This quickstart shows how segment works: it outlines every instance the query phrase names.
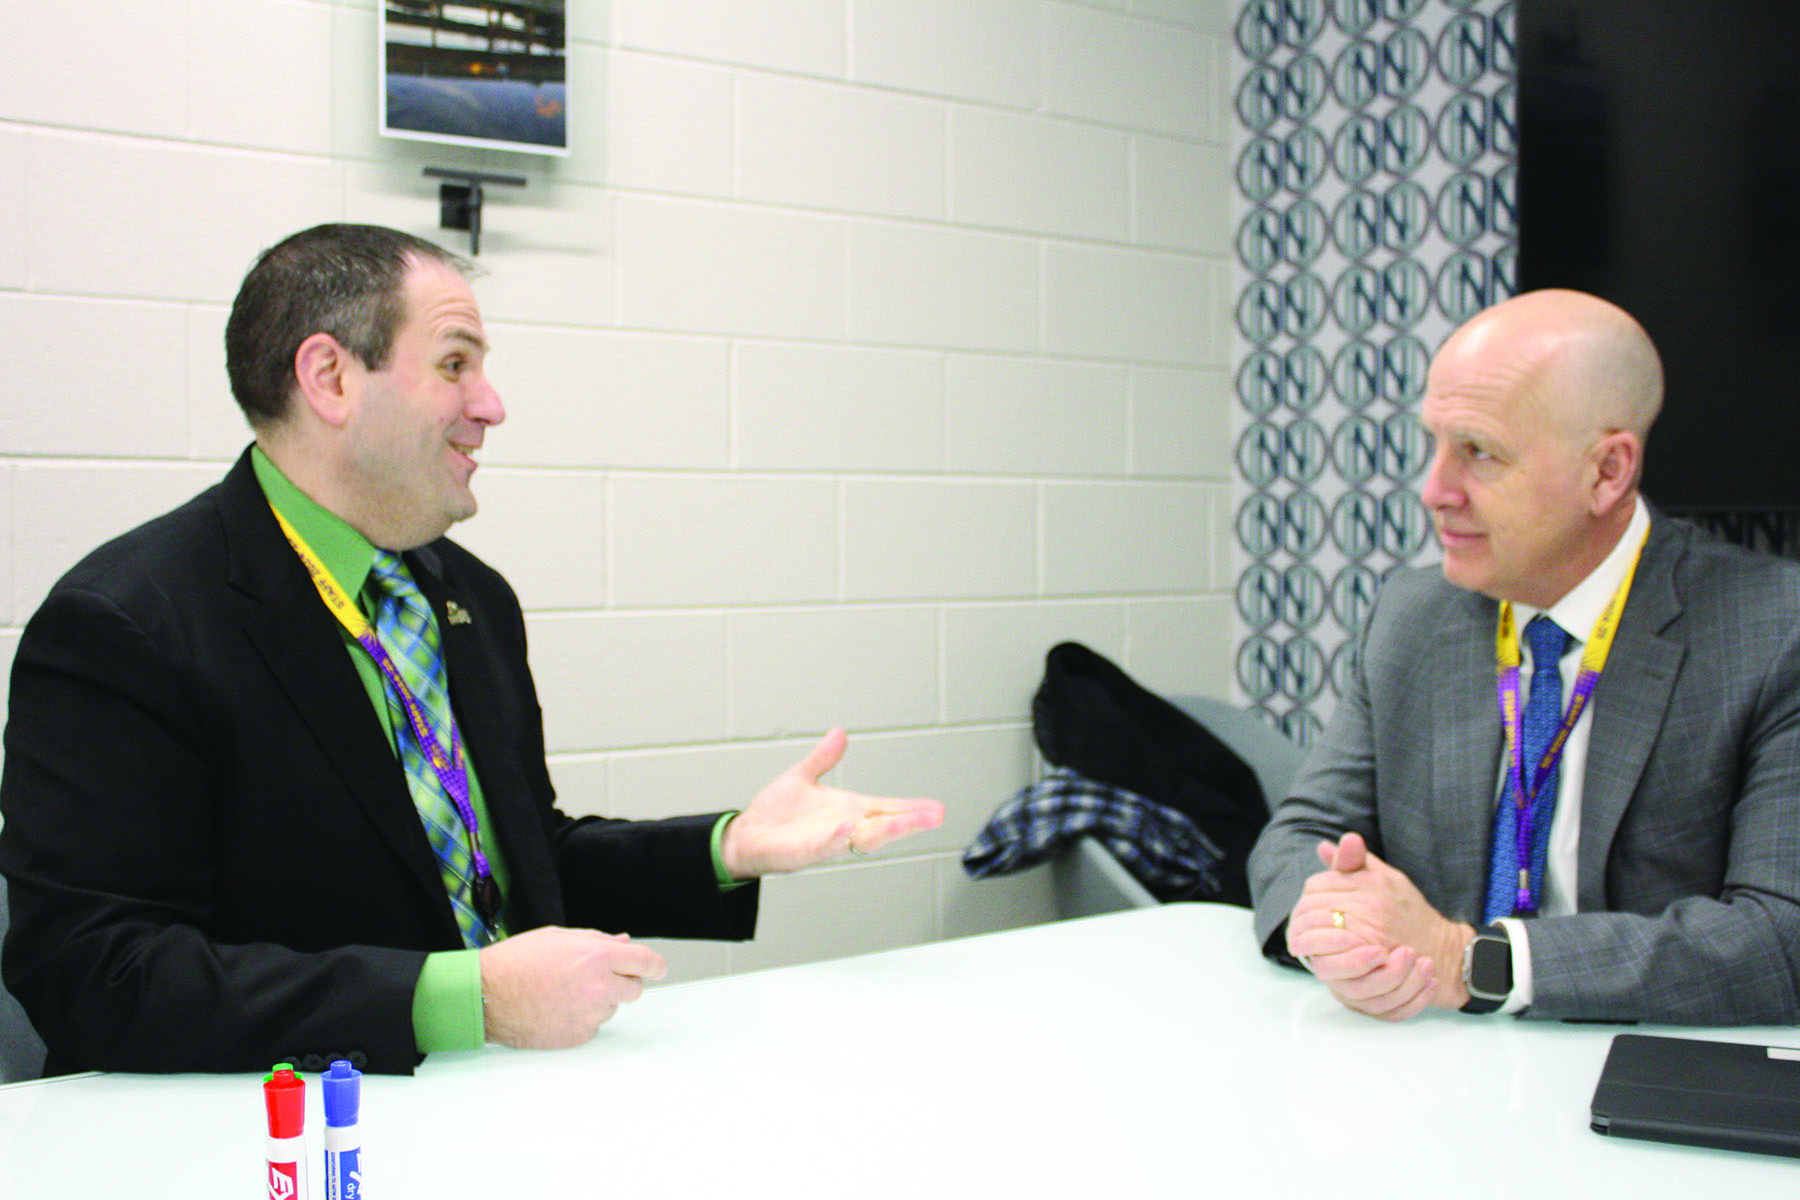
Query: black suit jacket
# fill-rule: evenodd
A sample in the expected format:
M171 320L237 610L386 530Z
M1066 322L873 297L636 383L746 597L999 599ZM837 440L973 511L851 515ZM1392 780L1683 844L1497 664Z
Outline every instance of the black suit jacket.
M245 454L219 486L95 551L57 584L24 631L15 657L0 795L0 868L10 880L14 920L5 944L4 976L50 1048L46 1070L251 1071L312 1056L361 1055L373 1071L409 1072L417 1061L410 1012L424 955L462 946L443 885L390 743L361 686L335 624L277 525ZM720 893L710 859L711 816L644 823L564 816L554 806L520 606L504 579L456 544L443 538L404 557L439 618L453 703L511 877L507 916L512 933L547 924L585 925L642 936L750 937L755 924L756 887ZM471 619L449 624L444 602L454 599Z

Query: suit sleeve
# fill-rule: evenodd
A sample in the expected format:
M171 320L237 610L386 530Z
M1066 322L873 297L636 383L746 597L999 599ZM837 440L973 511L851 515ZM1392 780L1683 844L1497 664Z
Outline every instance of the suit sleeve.
M564 864L564 898L573 923L645 937L697 938L715 940L746 940L754 936L760 884L755 880L727 889L719 885L712 860L711 834L720 814L716 813L649 822L629 822L588 819L566 822L559 836L558 853Z
M1600 1020L1643 1020L1688 1024L1790 1024L1800 1020L1800 725L1800 609L1764 594L1728 609L1709 629L1697 629L1658 743L1607 862L1607 911L1533 920L1529 931L1535 989L1531 1017Z
M9 878L13 913L4 956L4 976L48 1046L51 1071L101 1069L145 1072L266 1070L274 1061L336 1055L363 1059L371 1071L411 1072L416 1062L410 1007L423 952L360 946L307 950L272 943L228 944L207 935L223 917L217 849L224 817L207 731L179 672L144 630L109 599L92 592L63 588L51 594L20 640L13 668L4 778L0 786L0 868ZM269 872L313 870L273 852Z

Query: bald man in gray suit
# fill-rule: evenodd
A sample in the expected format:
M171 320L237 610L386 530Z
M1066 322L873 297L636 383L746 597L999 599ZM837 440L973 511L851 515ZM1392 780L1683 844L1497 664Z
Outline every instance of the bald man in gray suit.
M1456 331L1433 362L1421 414L1436 443L1423 493L1444 549L1443 568L1396 572L1382 590L1358 645L1357 668L1329 727L1259 842L1249 864L1258 939L1267 955L1304 964L1348 1008L1385 1019L1405 1019L1431 1007L1555 1018L1735 1024L1800 1022L1800 565L1733 548L1655 513L1637 495L1646 436L1662 401L1661 365L1645 332L1621 309L1582 293L1545 290L1500 303ZM1532 742L1533 704L1562 737ZM1538 694L1538 655L1561 690ZM1508 646L1515 662L1512 719L1506 717ZM1539 613L1561 627L1537 647L1536 638ZM1596 665L1588 702L1572 704Z

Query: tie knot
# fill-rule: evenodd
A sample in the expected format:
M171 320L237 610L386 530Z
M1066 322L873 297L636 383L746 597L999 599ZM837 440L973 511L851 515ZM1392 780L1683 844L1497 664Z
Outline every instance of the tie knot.
M1526 628L1526 637L1532 649L1534 666L1547 666L1557 664L1569 646L1569 634L1545 614L1539 614L1530 621Z
M387 550L377 549L371 568L371 575L382 591L397 598L407 599L419 592L399 555Z

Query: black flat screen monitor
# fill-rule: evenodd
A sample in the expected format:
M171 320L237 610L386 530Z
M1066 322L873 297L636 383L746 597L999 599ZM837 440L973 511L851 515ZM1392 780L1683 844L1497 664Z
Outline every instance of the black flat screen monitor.
M1517 0L1520 288L1571 287L1601 295L1634 314L1647 328L1664 359L1668 398L1649 444L1644 491L1652 501L1674 513L1800 510L1800 0Z

